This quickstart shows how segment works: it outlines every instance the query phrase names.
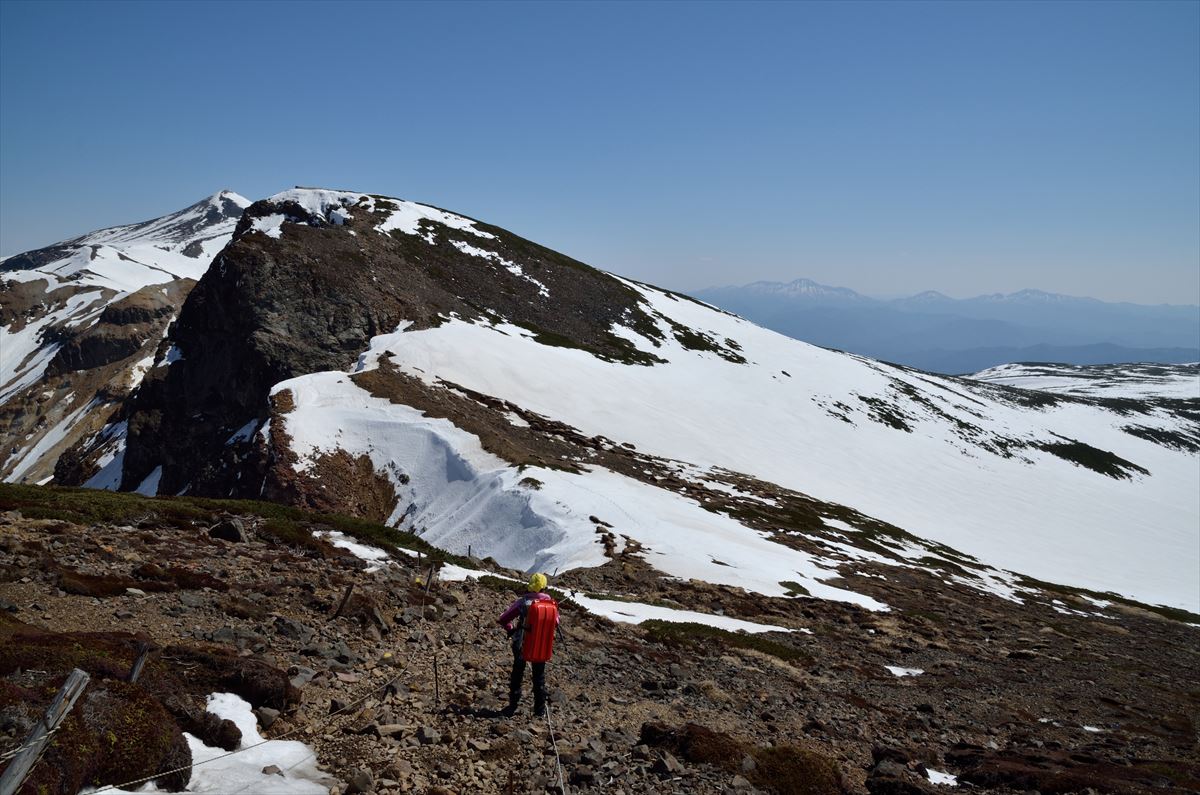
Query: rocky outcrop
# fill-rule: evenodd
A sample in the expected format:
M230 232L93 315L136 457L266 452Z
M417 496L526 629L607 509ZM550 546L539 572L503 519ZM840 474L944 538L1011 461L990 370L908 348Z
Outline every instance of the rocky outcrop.
M258 496L262 484L244 476L239 483L230 469L236 456L244 469L248 450L225 445L230 436L248 422L268 416L267 394L274 384L298 374L351 367L374 335L394 331L402 322L415 329L438 325L450 317L504 319L533 332L547 344L580 348L603 358L647 364L654 360L611 331L619 323L662 337L636 293L618 279L491 225L470 221L485 237L428 220L421 223L421 235L378 230L393 210L386 199L364 196L358 202L329 215L311 211L292 201L260 201L245 210L234 237L190 295L169 338L182 358L175 366L147 378L131 406L123 489L133 489L156 467L163 466L159 493L175 493L187 486L191 492ZM258 230L256 224L278 215L286 219L277 238Z
M105 307L94 324L65 330L60 334L61 346L46 367L46 377L50 378L70 372L95 369L133 356L153 341L151 353L163 335L167 321L177 310L168 293L185 294L194 283L187 279L170 289L157 285L143 288Z
M166 328L213 255L229 238L247 200L225 190L178 212L141 223L101 230L51 246L7 258L0 265L0 324L7 333L0 370L0 478L26 482L84 483L121 452L114 441L125 436L120 407L154 360ZM115 488L119 479L108 476L100 486Z
M45 330L56 349L39 380L9 397L0 408L0 443L9 455L0 465L0 475L40 481L53 474L57 482L73 485L84 484L95 472L103 452L95 449L105 427L120 420L124 402L151 366L166 330L194 282L187 278L142 288L99 310L94 322L68 323ZM47 449L36 449L41 438L54 430L58 441Z

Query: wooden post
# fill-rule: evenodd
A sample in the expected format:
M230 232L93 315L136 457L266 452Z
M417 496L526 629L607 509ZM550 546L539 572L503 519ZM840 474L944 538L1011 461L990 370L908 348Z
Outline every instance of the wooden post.
M149 644L142 642L139 648L139 655L134 664L128 677L128 683L137 683L148 657L150 649Z
M425 596L428 596L429 590L432 585L435 572L436 562L431 562L429 573L425 586L424 592Z
M333 618L338 618L340 617L350 598L355 585L353 582L348 585L340 602L334 614Z
M74 669L42 718L32 729L25 744L0 777L0 795L14 795L40 757L46 743L62 721L69 713L89 682L91 676L79 669Z
M438 659L436 652L433 659L433 664L435 691L435 709L440 706L440 685Z

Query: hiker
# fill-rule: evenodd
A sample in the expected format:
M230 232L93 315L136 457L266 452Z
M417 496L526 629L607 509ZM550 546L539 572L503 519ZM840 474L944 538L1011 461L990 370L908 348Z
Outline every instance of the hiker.
M531 661L534 695L534 716L544 717L546 708L545 663L551 656L554 637L559 621L557 602L544 592L548 581L544 573L531 574L527 587L527 592L514 601L497 620L511 640L514 660L510 678L509 704L501 713L507 716L515 715L520 698L526 663Z

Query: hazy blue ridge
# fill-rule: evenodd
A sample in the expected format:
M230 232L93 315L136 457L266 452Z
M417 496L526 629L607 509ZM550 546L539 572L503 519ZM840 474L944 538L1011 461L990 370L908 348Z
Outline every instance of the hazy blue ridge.
M790 283L757 282L749 285L712 288L696 291L696 297L796 339L936 372L967 373L1013 361L1094 364L1141 362L1182 363L1200 360L1200 306L1112 303L1033 290L956 299L931 291L903 298L883 300L801 279Z

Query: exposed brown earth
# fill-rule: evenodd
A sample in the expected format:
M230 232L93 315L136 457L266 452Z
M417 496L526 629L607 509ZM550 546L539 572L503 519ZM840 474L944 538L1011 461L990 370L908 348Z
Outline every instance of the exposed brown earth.
M951 582L931 571L859 564L847 585L893 605L887 614L809 598L763 598L734 588L660 578L629 548L601 568L569 572L554 585L812 631L759 636L703 635L684 628L615 624L563 603L564 636L549 667L552 724L565 782L572 792L931 792L925 767L956 774L982 791L1187 793L1200 785L1196 727L1200 698L1196 629L1131 607L1097 608L1080 599L1032 596L1021 606ZM109 694L132 658L132 632L153 644L151 672L186 653L209 674L187 681L193 724L175 715L178 728L198 731L193 708L206 693L227 688L239 663L289 672L301 698L267 703L258 715L267 735L302 739L313 745L340 792L539 792L555 789L558 775L548 726L523 711L516 719L498 719L510 656L494 620L512 597L501 581L428 582L428 563L404 556L376 573L324 543L285 545L271 521L247 512L218 533L246 538L229 542L206 533L213 520L173 519L148 511L134 524L83 524L5 514L0 522L0 604L31 633L101 633L98 648L120 647L110 671L92 672ZM52 682L66 672L49 666L36 682L11 666L0 671L4 687ZM22 728L9 717L0 747L19 742ZM884 665L923 669L919 676L895 677ZM332 616L350 583L354 594L339 619ZM1064 607L1087 608L1088 616L1058 613ZM89 664L75 657L58 665Z

